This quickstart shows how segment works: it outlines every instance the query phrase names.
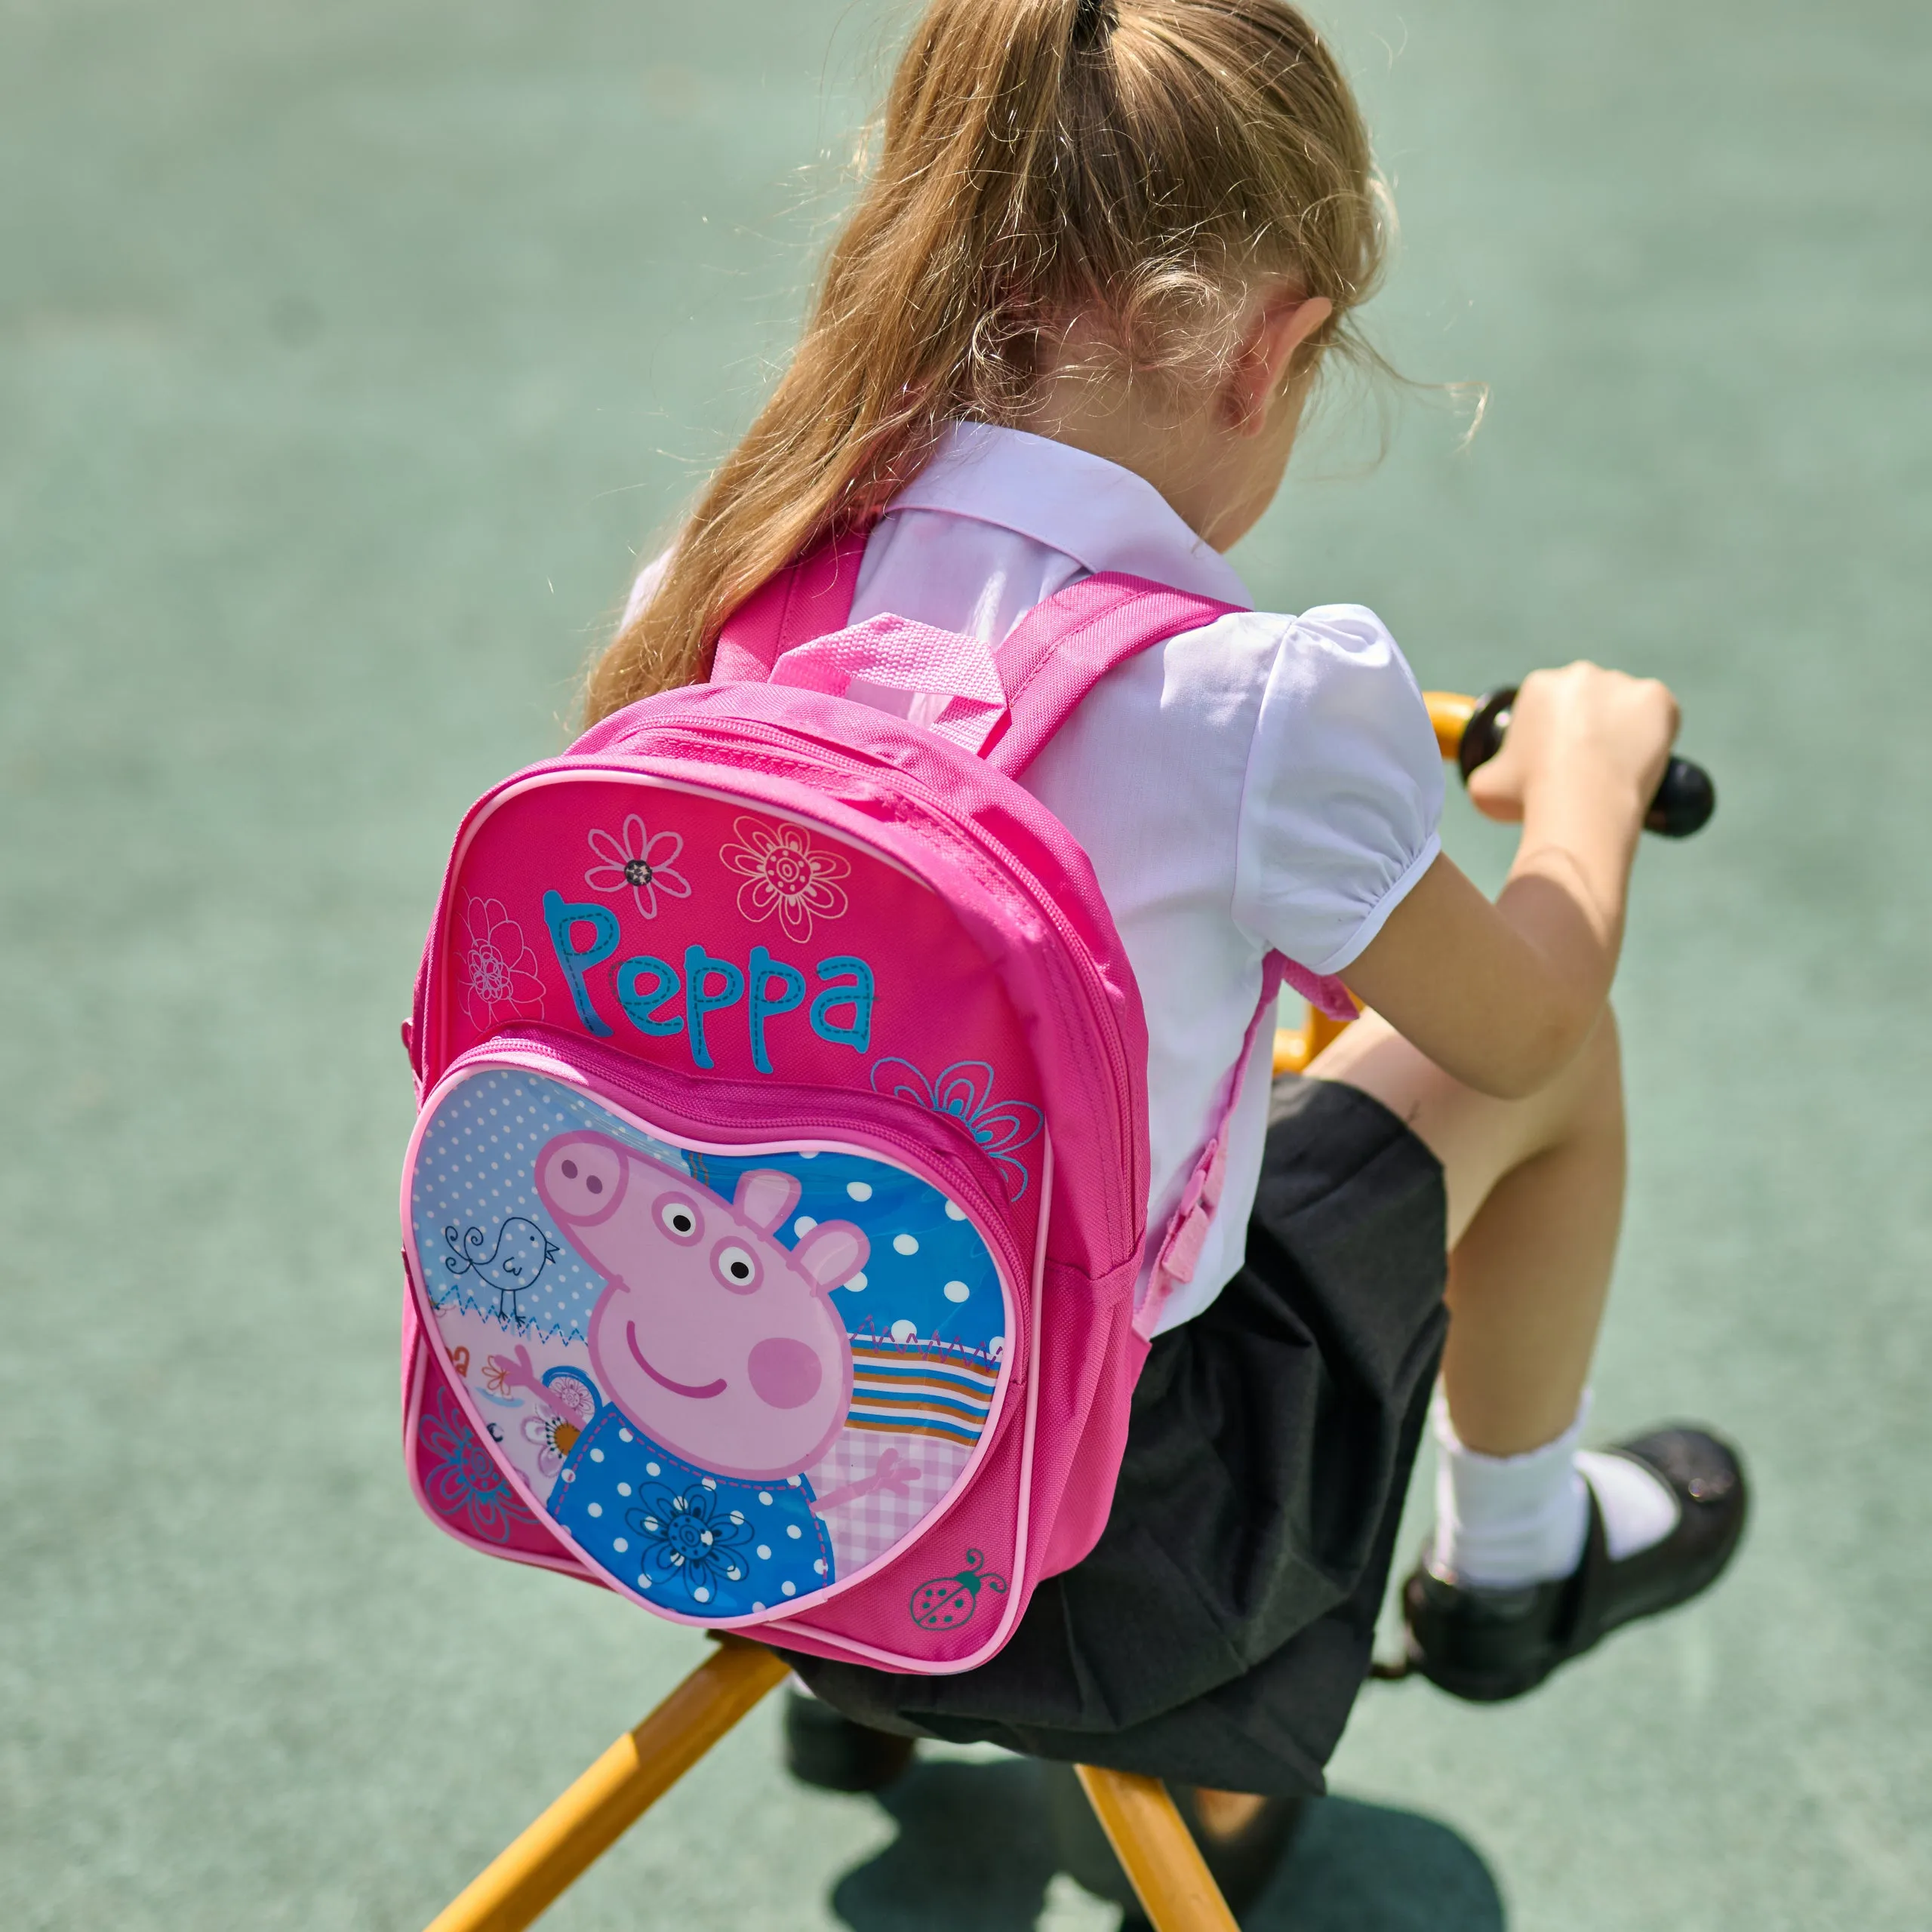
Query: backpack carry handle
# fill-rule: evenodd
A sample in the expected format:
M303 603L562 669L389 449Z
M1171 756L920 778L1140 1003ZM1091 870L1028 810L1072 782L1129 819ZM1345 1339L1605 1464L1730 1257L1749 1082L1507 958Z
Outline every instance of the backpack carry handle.
M1519 688L1506 685L1475 700L1453 694L1432 692L1423 694L1444 758L1454 758L1466 786L1473 772L1501 749ZM1714 814L1716 800L1714 782L1703 766L1675 755L1670 759L1644 821L1645 829L1673 839L1687 838L1702 829Z
M931 727L1011 778L1024 771L1094 685L1112 669L1149 647L1241 608L1115 571L1081 578L1034 608L995 648L888 614L851 626L851 615L869 533L860 528L826 540L765 583L724 621L716 645L710 682L790 683L861 700Z

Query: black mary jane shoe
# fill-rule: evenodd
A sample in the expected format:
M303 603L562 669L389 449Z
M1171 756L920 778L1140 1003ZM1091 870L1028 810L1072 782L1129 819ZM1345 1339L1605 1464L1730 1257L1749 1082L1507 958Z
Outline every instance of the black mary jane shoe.
M1266 1798L1253 1818L1233 1835L1218 1836L1203 1829L1191 1787L1171 1786L1177 1805L1231 1912L1238 1918L1259 1897L1280 1864L1301 1822L1308 1801L1304 1795ZM1039 1764L1057 1865L1087 1892L1124 1908L1120 1932L1146 1932L1149 1924L1071 1765L1048 1761Z
M1460 1585L1423 1563L1407 1580L1402 1593L1409 1667L1445 1690L1472 1702L1500 1702L1534 1689L1559 1666L1589 1650L1617 1626L1678 1606L1711 1586L1731 1558L1743 1534L1748 1509L1748 1487L1737 1452L1710 1433L1692 1427L1669 1427L1617 1445L1608 1451L1638 1463L1669 1485L1679 1506L1678 1524L1661 1542L1618 1561L1611 1560L1594 1491L1584 1558L1568 1578L1517 1589L1490 1589Z
M788 1685L786 1691L783 1723L785 1764L792 1777L814 1788L846 1793L865 1793L882 1789L903 1775L912 1763L916 1745L913 1737L878 1730L848 1718L819 1700Z

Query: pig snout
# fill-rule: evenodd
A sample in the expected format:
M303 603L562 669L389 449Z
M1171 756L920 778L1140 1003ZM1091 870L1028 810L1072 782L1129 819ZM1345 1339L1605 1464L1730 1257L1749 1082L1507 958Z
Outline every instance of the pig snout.
M617 1208L625 1192L626 1164L624 1150L609 1137L592 1133L564 1137L549 1143L540 1158L537 1177L539 1194L557 1221L565 1225L592 1226L606 1220Z

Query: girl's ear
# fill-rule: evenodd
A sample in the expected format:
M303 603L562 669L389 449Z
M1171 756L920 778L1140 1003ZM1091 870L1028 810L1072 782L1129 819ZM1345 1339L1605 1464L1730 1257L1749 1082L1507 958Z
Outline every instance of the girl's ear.
M1298 351L1329 321L1334 304L1325 297L1304 297L1294 291L1278 290L1261 296L1251 309L1217 401L1224 426L1238 436L1257 435L1267 425L1271 405L1287 384Z

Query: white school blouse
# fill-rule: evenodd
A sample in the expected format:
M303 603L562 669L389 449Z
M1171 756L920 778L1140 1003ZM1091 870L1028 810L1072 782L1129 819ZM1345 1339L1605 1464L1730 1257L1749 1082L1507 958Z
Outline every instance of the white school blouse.
M1150 1197L1142 1288L1183 1189L1214 1128L1214 1114L1260 997L1263 958L1275 949L1318 974L1339 973L1358 956L1438 854L1443 773L1426 710L1407 663L1379 619L1360 605L1325 605L1295 617L1257 613L1239 577L1141 477L1103 459L1020 431L956 423L926 468L891 503L870 536L857 580L852 621L888 612L997 644L1035 604L1090 573L1122 571L1241 607L1239 612L1150 648L1105 678L1019 781L1066 826L1088 854L1139 984L1149 1035ZM1241 1266L1263 1153L1273 1041L1266 1027L1255 1044L1229 1135L1223 1195L1192 1281L1174 1288L1158 1326L1168 1330L1207 1308ZM656 567L638 580L632 608L650 594Z

